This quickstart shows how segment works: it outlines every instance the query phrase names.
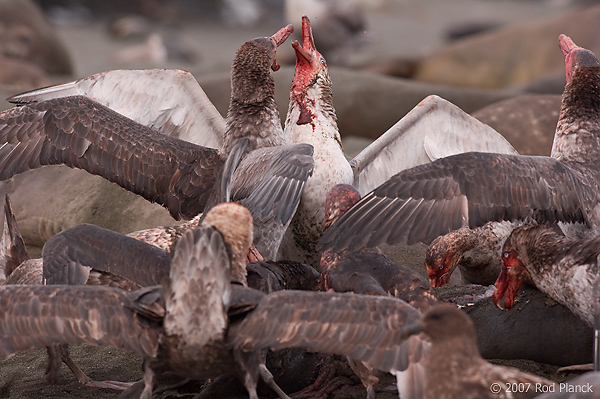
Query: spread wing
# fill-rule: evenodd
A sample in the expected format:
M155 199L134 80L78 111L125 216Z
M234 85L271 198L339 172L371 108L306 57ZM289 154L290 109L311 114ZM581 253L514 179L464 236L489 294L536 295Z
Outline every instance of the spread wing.
M234 174L232 185L232 196L234 200L244 198L240 203L248 208L252 212L255 222L272 218L276 221L285 224L291 220L299 203L306 181L312 174L314 166L313 153L313 147L308 144L296 144L284 146L263 148L256 149L243 158L236 170L243 172Z
M419 242L429 243L438 236L459 228L466 224L473 229L490 221L513 220L523 219L532 216L540 220L571 222L587 222L584 213L586 198L595 199L594 188L581 183L579 175L554 158L481 153L470 152L448 157L401 172L368 194L330 226L321 239L318 248L322 250L333 248L334 252L346 248L372 247L383 243L395 244L406 240L409 244Z
M133 350L147 357L155 357L157 351L159 335L161 331L160 322L164 308L161 304L162 297L157 286L150 290L131 293L107 287L71 286L46 286L9 285L0 287L0 358L5 359L17 352L40 346L49 346L56 343L63 344L79 344L84 343L102 346L110 346Z
M312 174L314 165L313 156L313 146L306 144L293 145L256 149L243 158L233 178L231 194L233 200L247 207L250 211L254 219L254 244L263 257L268 260L274 260L285 232L299 204L306 181Z
M86 97L76 96L49 100L10 109L0 114L0 179L5 180L16 174L50 164L63 164L99 175L151 201L157 202L166 207L174 218L191 218L202 211L223 165L223 161L217 151L163 135L152 129L137 123Z
M386 371L406 369L408 362L407 346L401 345L403 341L401 331L405 324L418 320L420 313L409 305L398 299L390 297L360 295L349 293L288 291L278 291L263 298L254 310L247 315L242 322L231 326L227 337L234 347L240 346L242 350L253 350L268 347L275 350L293 347L302 347L312 351L344 355L365 362L373 367Z
M191 73L181 70L159 69L149 70L115 70L100 73L68 83L35 90L11 97L7 101L18 104L25 104L33 102L40 102L56 98L80 95L88 97L141 124L155 128L164 134L208 147L220 148L225 130L225 121Z
M47 241L42 250L43 266L43 277L46 284L59 284L82 285L89 281L91 269L126 278L142 286L160 285L164 277L168 276L170 267L170 254L166 251L154 246L106 229L91 224L82 224L57 233Z
M387 131L350 161L354 174L354 184L362 196L385 182L392 176L403 170L455 154L472 151L509 154L517 154L517 152L505 138L489 126L472 117L453 104L435 95L429 95Z

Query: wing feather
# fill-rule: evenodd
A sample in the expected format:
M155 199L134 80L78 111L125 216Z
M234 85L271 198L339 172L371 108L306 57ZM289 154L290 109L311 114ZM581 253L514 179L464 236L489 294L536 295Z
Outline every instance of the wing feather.
M291 145L256 149L248 154L240 163L238 169L242 173L235 172L232 183L232 199L248 208L252 214L254 221L254 245L266 260L275 260L279 244L299 204L306 181L312 174L314 166L313 156L313 146L306 144Z
M0 287L0 358L4 359L19 351L39 346L49 346L53 344L81 344L104 345L133 350L147 357L152 357L156 355L161 328L156 322L146 318L143 314L135 310L138 306L126 291L105 287L8 285ZM144 296L136 293L138 301Z
M511 154L517 154L517 152L504 137L489 126L472 117L453 104L435 95L429 95L399 121L353 159L350 163L354 172L354 184L362 195L382 184L392 176L403 170L455 154L472 151Z
M90 224L82 224L57 233L47 241L42 250L43 264L43 276L46 284L57 284L84 285L88 280L91 269L124 277L142 286L151 286L160 284L163 279L169 275L170 265L170 254L166 251L154 246L106 229Z
M93 174L99 175L149 200L167 207L174 218L191 218L202 211L225 162L216 150L199 146L163 135L152 129L135 122L84 96L53 99L10 109L0 114L0 179L5 180L16 174L44 165L61 164L83 169Z
M350 293L280 291L271 294L262 299L254 310L241 322L231 326L228 335L229 341L235 346L239 345L243 351L269 347L275 350L291 347L302 347L313 351L343 355L365 362L373 367L388 371L394 369L404 369L407 365L406 348L402 347L401 330L405 324L418 320L420 313L405 302L391 297L361 295Z
M18 228L16 218L14 214L9 196L5 193L4 216L4 226L0 241L0 280L6 280L21 263L30 259L28 252L25 246L23 238Z
M86 96L143 125L157 129L164 134L207 147L220 148L225 130L225 121L205 93L194 77L188 72L180 70L160 69L148 70L114 70L100 73L68 83L35 90L11 97L7 101L18 104L25 104L50 100L56 98L80 95Z
M318 246L318 250L331 249L339 251L350 246L376 246L383 243L396 244L405 240L410 244L418 241L429 243L438 236L467 225L473 229L490 221L521 220L531 216L539 220L570 222L587 222L587 211L596 197L594 193L596 186L587 181L584 175L552 158L470 152L444 158L399 173L367 195L330 227L323 236Z
M243 159L238 168L242 173L235 173L232 185L232 199L245 199L241 203L251 211L255 219L264 220L271 218L285 225L291 219L298 205L305 182L312 174L314 166L313 155L313 146L306 144L296 144L284 146L256 149Z

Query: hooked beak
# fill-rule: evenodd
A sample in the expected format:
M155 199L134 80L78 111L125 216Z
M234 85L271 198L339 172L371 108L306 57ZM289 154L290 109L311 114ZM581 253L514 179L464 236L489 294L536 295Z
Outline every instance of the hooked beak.
M450 274L449 272L445 272L444 274L437 276L438 275L430 276L429 281L431 286L434 287L441 287L449 282Z
M302 45L297 41L292 41L292 47L294 48L298 62L304 61L310 64L314 58L313 53L316 49L313 38L312 31L308 17L304 16L302 18Z
M510 310L514 305L514 299L516 294L523 283L524 279L523 273L524 274L528 273L519 260L514 258L507 261L503 261L503 265L499 276L495 283L496 288L492 296L493 303L501 310ZM501 301L504 296L506 296L504 300L504 309L501 305Z
M566 36L565 34L561 34L560 36L559 34L559 46L565 57L567 57L573 50L577 49L581 49L581 47L577 46L570 37Z
M275 52L278 47L282 45L293 32L294 30L293 25L289 24L270 37L270 39L273 43L275 47ZM274 72L280 69L280 65L277 62L275 56L271 67Z

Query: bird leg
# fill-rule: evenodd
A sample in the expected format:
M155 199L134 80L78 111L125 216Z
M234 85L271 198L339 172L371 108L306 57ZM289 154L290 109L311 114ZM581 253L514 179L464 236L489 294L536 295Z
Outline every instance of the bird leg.
M83 372L75 363L70 356L70 353L68 345L64 345L53 345L54 353L59 355L62 360L71 370L81 384L88 386L100 388L106 388L120 390L124 390L132 386L135 382L105 381L94 381ZM48 367L53 366L56 361L50 353L50 348L48 351L50 358L48 365ZM50 370L50 374L54 371Z
M51 384L57 384L60 373L60 367L62 362L61 357L60 351L61 353L60 346L57 344L47 347L48 361L45 371L45 379Z
M376 395L374 385L379 382L379 378L375 375L375 371L373 368L362 362L348 357L348 363L350 367L354 372L360 379L363 385L367 391L367 399L375 399Z
M259 372L261 377L266 384L272 389L276 392L281 399L291 399L277 384L274 380L273 374L269 371L264 362L259 365Z
M143 367L143 374L144 388L140 396L140 399L151 399L152 395L153 387L154 385L155 375L154 371L150 368L150 362L148 359L144 359L142 367Z

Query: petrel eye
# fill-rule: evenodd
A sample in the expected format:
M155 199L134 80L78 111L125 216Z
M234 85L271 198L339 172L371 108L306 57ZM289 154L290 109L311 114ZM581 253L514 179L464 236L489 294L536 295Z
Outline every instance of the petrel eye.
M504 252L503 255L504 258L507 259L509 258L509 252L507 251L508 252Z

